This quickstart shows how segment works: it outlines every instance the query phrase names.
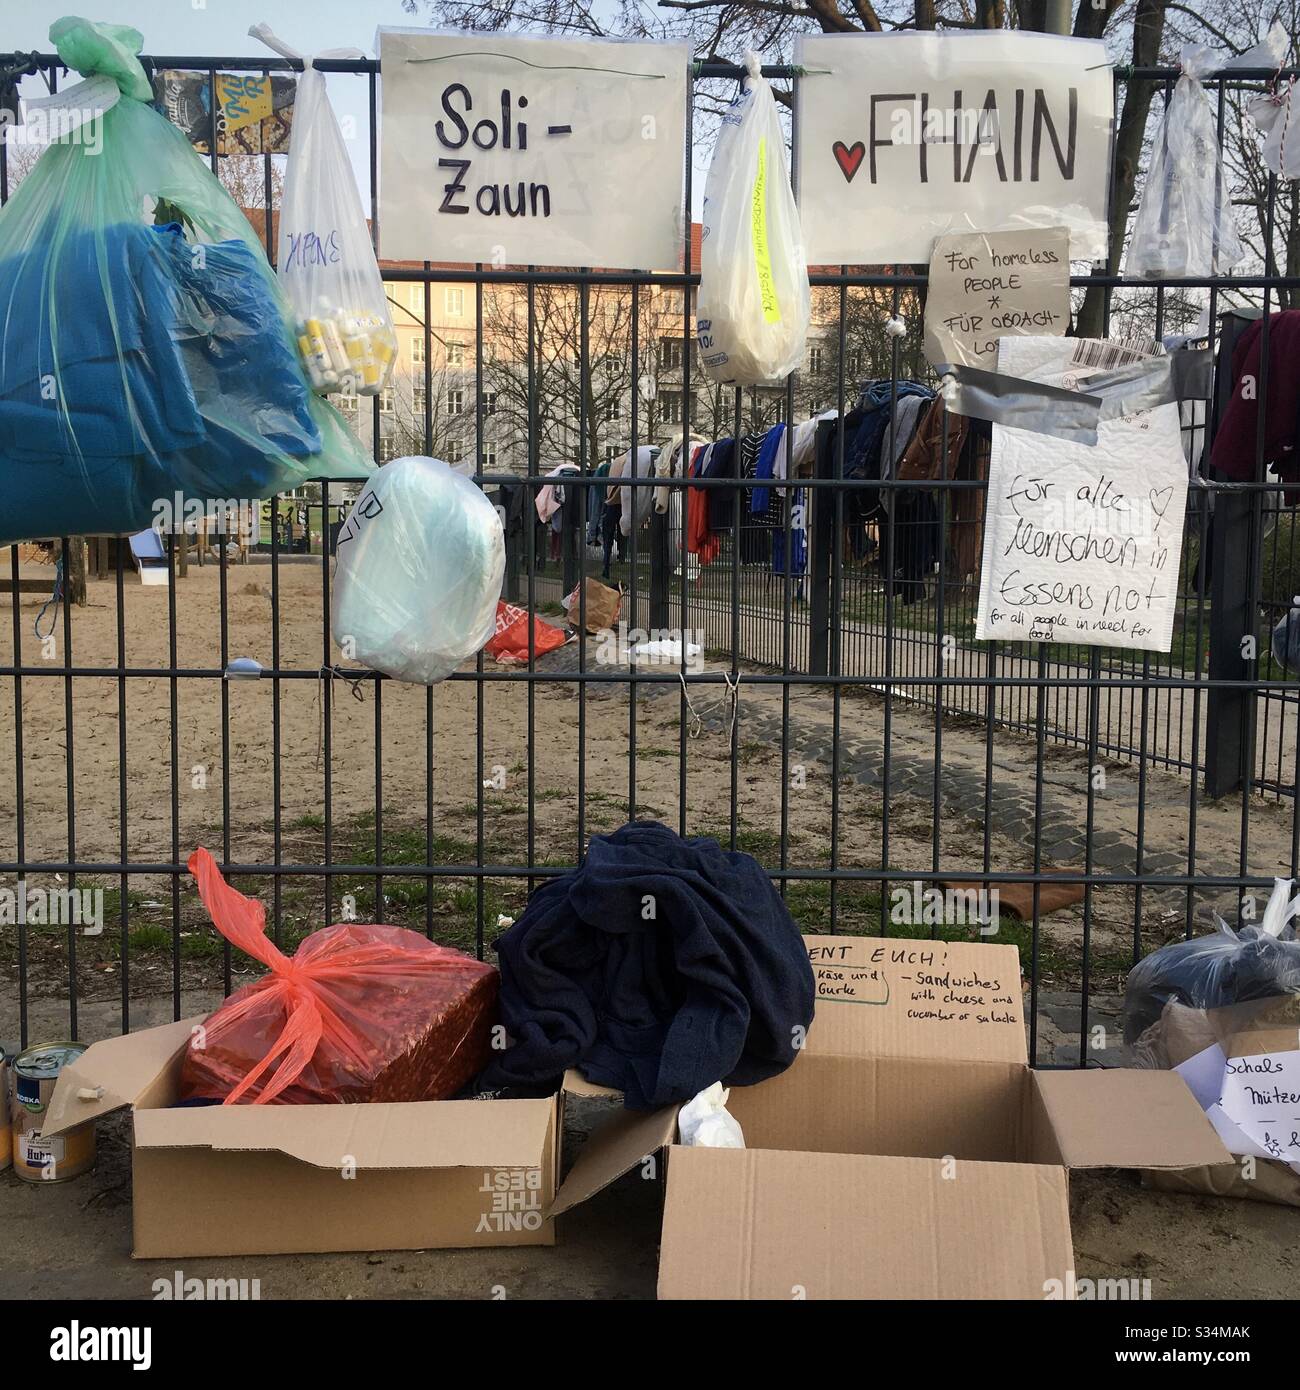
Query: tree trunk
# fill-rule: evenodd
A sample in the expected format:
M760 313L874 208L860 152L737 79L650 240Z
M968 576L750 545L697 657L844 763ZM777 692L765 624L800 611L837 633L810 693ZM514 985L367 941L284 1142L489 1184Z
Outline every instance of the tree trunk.
M1109 228L1108 273L1117 274L1123 255L1129 213L1133 199L1147 121L1155 83L1129 80L1116 139ZM1157 63L1165 20L1167 0L1139 0L1134 15L1133 62L1134 67L1151 66ZM1080 337L1101 337L1104 331L1106 292L1104 286L1089 287L1077 318L1075 331Z

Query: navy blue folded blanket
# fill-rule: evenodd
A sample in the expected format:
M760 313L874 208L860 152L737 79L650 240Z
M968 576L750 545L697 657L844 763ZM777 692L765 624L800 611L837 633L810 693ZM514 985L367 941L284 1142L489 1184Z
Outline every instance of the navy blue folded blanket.
M589 1081L621 1089L629 1109L649 1109L687 1100L712 1083L750 1085L780 1073L793 1062L814 1012L815 981L800 932L763 868L750 855L725 851L711 838L683 839L658 822L636 822L591 840L584 865L536 889L521 917L495 943L501 973L500 1010L511 1044L481 1077L484 1087L530 1087L556 1085L566 1068L577 1067Z

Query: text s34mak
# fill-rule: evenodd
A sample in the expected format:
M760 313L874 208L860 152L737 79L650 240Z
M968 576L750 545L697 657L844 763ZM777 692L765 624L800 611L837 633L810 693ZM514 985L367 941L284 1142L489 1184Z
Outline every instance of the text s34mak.
M385 258L447 262L666 270L678 267L682 245L685 131L689 50L680 44L545 40L489 34L457 35L381 28L382 122L380 249Z

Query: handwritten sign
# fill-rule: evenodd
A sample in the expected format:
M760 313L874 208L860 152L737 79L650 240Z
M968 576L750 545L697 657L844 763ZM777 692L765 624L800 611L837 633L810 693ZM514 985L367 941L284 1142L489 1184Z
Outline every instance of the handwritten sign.
M800 200L807 261L811 264L926 263L935 237L957 232L1067 226L1073 259L1098 260L1106 255L1111 132L1114 118L1113 80L1105 47L1101 42L1046 35L989 31L978 33L840 34L803 36L797 41L795 61L807 69L796 88Z
M460 36L424 31L380 29L383 82L380 240L385 258L471 263L664 270L677 267L682 245L686 90L689 52L685 45L536 39L492 33Z
M891 941L863 938L832 942L822 939L809 940L809 957L814 973L819 1010L829 1003L873 1006L892 1015L891 1025L910 1031L916 1024L972 1026L1008 1024L1013 1031L1022 1028L1018 980L1014 952L940 941ZM820 1026L835 1022L830 1013L819 1013Z
M1277 1159L1300 1171L1300 1052L1292 1050L1228 1057L1216 1043L1174 1069L1184 1076L1228 1150L1235 1154Z
M958 234L937 238L931 258L924 325L926 357L935 365L953 363L996 370L999 337L1032 334L1061 336L1070 325L1069 230L1059 227L1030 231Z
M1188 469L1183 450L1178 407L1172 403L1130 416L1101 420L1095 446L994 424L976 638L1096 645L1168 652L1171 642L1185 511ZM1085 339L1021 337L1002 340L997 364L1003 373L1070 389L1086 389L1088 376L1108 365L1109 345Z

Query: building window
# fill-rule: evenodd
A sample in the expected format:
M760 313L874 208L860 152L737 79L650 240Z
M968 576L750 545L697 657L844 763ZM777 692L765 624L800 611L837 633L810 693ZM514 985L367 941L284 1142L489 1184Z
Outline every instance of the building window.
M809 347L808 369L810 373L815 375L821 373L823 366L823 352L821 348L817 346Z
M850 350L847 355L847 369L850 376L856 378L862 374L864 359L863 351L860 347Z
M448 390L447 397L447 410L449 415L461 415L464 410L464 392L458 388Z
M603 408L603 417L606 422L613 422L621 419L621 400L618 396L606 401Z
M465 344L453 340L448 342L446 346L447 361L448 367L460 367L464 365L465 357Z
M422 334L418 334L411 340L411 360L414 365L424 364L426 355L424 338Z
M412 408L415 413L422 415L425 411L427 397L424 380L413 381L412 392Z
M379 395L380 412L390 414L394 411L394 398L392 388L388 388L381 391Z
M451 440L446 443L446 461L453 464L462 462L465 455L465 447L462 440Z
M345 412L356 412L359 408L359 396L354 393L340 393L334 396L334 402L339 410Z
M381 436L379 443L377 460L382 464L392 460L398 456L398 442L395 436Z
M664 421L669 424L680 424L682 417L682 396L680 392L665 392L660 394L660 399Z
M625 451L624 447L620 445L613 445L607 444L605 447L605 462L612 465Z
M445 290L445 310L448 317L462 317L464 312L464 288L459 286L447 286Z
M481 394L482 411L485 416L495 416L497 408L497 393L492 391L486 391Z
M682 362L682 344L680 340L670 339L663 339L660 345L660 365L662 370L673 371L680 370Z
M482 451L482 472L491 472L495 470L497 459L497 452L495 446L485 446Z

